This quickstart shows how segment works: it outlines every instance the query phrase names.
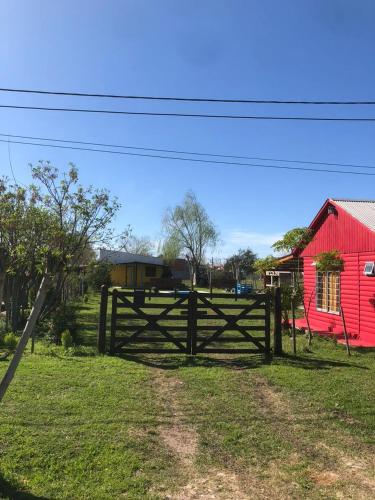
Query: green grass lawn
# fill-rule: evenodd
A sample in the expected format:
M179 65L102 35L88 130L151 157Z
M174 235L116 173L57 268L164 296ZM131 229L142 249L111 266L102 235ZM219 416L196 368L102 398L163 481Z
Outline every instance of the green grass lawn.
M35 355L26 354L0 408L0 498L46 498L51 499L94 498L200 498L207 489L219 498L374 498L375 374L375 352L353 350L353 356L347 357L344 347L316 337L308 353L305 338L299 336L297 357L292 356L289 337L284 336L285 355L266 364L260 355L199 355L194 358L182 355L131 355L120 357L92 355L96 337L98 306L97 296L80 308L80 339L86 348L64 353L61 347L49 348L38 342ZM0 372L5 372L8 361L1 361Z

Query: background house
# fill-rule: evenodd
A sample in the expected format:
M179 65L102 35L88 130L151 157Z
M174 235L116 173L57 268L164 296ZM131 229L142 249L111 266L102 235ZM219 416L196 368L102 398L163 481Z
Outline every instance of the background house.
M339 311L341 304L352 345L375 346L375 201L347 200L328 199L318 213L310 225L314 235L313 239L300 254L304 264L304 299L311 330L336 334L340 337L343 333L343 321ZM343 271L320 272L316 269L315 256L322 252L327 252L337 250L344 262ZM298 326L307 327L306 318L297 321Z
M266 276L265 283L267 287L282 286L291 286L295 287L303 281L303 259L297 255L292 253L278 259L275 268L272 270L266 271Z
M190 280L190 276L189 265L186 259L181 258L177 258L167 263L170 271L171 275L172 278L177 280L186 281Z
M100 249L99 260L110 262L113 266L111 272L111 279L114 286L128 287L131 288L152 286L152 281L163 276L164 267L163 259L160 257L147 256L120 251L115 251Z

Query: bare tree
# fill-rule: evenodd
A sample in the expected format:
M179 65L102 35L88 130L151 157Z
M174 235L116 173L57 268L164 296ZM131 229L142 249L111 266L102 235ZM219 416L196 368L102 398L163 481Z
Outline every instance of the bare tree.
M196 285L197 272L200 265L204 262L205 252L209 247L214 247L218 240L218 232L203 206L198 201L193 192L188 192L185 196L182 204L167 210L163 220L163 227L166 234L166 239L164 243L163 253L167 259L178 257L180 255L186 256L191 270L191 276L192 286Z
M130 225L120 234L118 238L118 242L116 246L117 250L123 250L130 253L142 255L146 256L152 254L154 250L154 244L148 236L136 236L133 232L133 230Z

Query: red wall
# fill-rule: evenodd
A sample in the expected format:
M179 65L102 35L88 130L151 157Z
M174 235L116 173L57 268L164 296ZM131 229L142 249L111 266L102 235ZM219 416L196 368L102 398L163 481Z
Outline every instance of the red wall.
M367 276L363 275L364 266L366 261L375 261L375 252L359 255L359 271L360 269L359 277L360 299L360 336L364 339L374 339L374 347L375 345L375 276Z
M344 270L340 276L341 303L345 316L346 324L348 332L352 334L359 334L359 291L358 268L358 254L341 254L344 261ZM320 322L323 329L332 327L333 331L337 330L342 331L342 320L339 315L325 312L317 311L316 306L315 286L316 268L311 257L304 258L304 279L305 305L307 309L310 303L308 315L309 319L312 323Z
M362 224L338 206L335 206L338 214L323 215L322 219L314 229L316 233L313 240L305 249L302 253L302 257L307 256L314 256L318 253L328 251L335 249L343 253L358 253L371 251L375 251L375 233Z
M375 347L375 278L363 275L364 266L366 261L375 261L375 234L339 207L336 207L337 214L325 215L319 223L313 240L302 253L304 261L305 305L307 309L310 302L309 315L310 323L317 323L323 328L332 328L335 333L343 332L342 318L338 315L316 311L315 282L316 267L313 265L314 257L317 253L333 250L339 250L344 262L344 268L340 275L341 304L344 312L348 333L355 335L359 335L361 339L373 341Z

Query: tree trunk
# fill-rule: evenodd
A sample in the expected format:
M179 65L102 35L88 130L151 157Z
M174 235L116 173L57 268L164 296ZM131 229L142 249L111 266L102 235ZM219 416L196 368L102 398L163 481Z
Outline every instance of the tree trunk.
M239 265L236 265L235 270L235 275L236 283L239 284L240 282L240 269Z
M6 251L2 248L0 248L0 313L1 311L4 298L4 294L6 278L6 265L7 261L6 257L7 255Z
M28 341L33 331L46 297L49 288L51 283L51 278L47 273L43 278L40 285L33 308L32 309L26 324L19 342L16 348L14 355L2 380L0 383L0 401L2 400L15 374L17 368L19 364Z
M6 276L5 269L4 271L0 270L0 313L1 311L3 302L4 292L5 282Z
M11 328L13 333L17 333L19 325L20 319L20 279L18 275L14 275L12 279L11 303Z

